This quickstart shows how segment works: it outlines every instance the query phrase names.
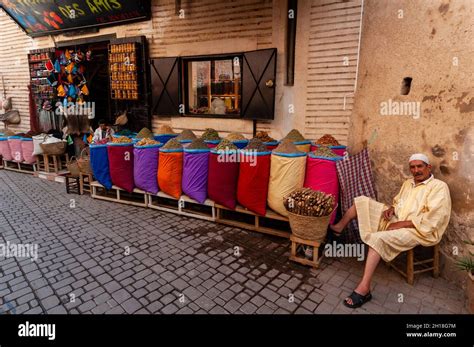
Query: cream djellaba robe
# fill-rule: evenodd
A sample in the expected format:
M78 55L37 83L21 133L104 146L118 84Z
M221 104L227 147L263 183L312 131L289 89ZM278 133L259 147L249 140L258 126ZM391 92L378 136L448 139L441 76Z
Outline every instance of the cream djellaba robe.
M434 178L432 174L428 179L416 185L413 179L409 179L404 182L399 192L393 200L394 215L390 221L384 221L382 213L390 207L362 195L354 199L357 212L360 234L362 241L375 250L385 262L393 260L397 255L418 245L431 246L439 243L449 222L451 211L451 201L449 189L446 183ZM390 223L411 220L415 228L404 228L392 230L386 230Z

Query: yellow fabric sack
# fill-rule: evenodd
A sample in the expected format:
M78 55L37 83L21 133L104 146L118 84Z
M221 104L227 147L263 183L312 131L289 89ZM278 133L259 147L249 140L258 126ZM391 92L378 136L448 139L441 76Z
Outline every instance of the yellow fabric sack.
M268 196L267 201L270 208L276 212L284 216L289 216L283 204L283 199L286 195L299 188L302 188L304 183L306 166L306 153L297 155L295 154L287 154L285 155L272 153L271 158L271 165L269 183Z

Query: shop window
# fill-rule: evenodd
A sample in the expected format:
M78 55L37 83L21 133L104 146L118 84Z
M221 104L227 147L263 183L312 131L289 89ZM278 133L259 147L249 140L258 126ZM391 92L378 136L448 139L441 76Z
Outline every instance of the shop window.
M150 63L151 69L153 114L169 116L175 115L201 117L227 118L264 119L274 119L276 59L276 49L266 49L248 52L219 55L184 57L172 57L152 59Z
M184 90L186 113L196 115L200 114L209 115L241 115L241 64L242 60L241 56L235 56L216 59L192 60L185 59L183 63L184 69L185 86Z

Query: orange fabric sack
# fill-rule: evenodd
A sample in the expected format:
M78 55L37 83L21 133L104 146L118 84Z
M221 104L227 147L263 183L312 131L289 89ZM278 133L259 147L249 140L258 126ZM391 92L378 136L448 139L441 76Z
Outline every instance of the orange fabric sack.
M182 192L182 183L183 161L183 148L179 149L160 149L158 171L158 184L161 191L177 199L181 198Z

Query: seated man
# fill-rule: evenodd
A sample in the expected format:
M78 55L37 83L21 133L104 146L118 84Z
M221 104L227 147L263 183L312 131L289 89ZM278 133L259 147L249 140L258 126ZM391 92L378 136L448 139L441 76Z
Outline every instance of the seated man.
M387 262L391 261L400 253L411 249L418 245L431 246L439 243L450 219L451 203L449 189L446 183L433 177L428 157L423 154L413 154L409 160L409 167L413 178L405 181L390 207L364 196L355 198L353 207L349 208L340 221L330 227L336 234L340 234L351 220L357 217L361 238L369 247L363 276L360 282L351 295L344 300L344 305L351 308L356 308L361 306L372 298L370 288L372 277L381 258Z
M114 134L114 130L106 124L105 120L100 119L98 125L99 123L99 126L94 133L94 135L92 141L94 143L102 140L106 138L110 140L112 139L112 135Z

